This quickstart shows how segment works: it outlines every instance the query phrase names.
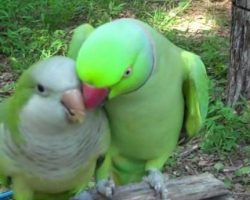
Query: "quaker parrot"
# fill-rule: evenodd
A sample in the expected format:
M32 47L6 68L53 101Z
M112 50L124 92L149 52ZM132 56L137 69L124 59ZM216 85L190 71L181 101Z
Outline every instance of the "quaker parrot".
M0 106L0 174L2 179L6 179L11 176L15 200L68 200L70 196L85 187L95 172L95 168L98 157L105 153L109 145L110 137L109 129L107 120L102 110L98 109L86 110L83 102L83 98L80 87L80 83L76 75L74 60L61 56L55 56L36 63L23 73L18 81L14 95L4 101Z
M110 122L111 132L111 146L108 154L112 159L106 164L111 164L112 176L116 184L125 184L138 181L147 174L147 181L160 194L164 194L164 180L161 170L164 164L176 147L182 127L183 125L190 137L198 133L206 117L208 106L208 80L205 67L199 56L178 47L173 44L161 34L145 23L135 19L123 18L105 24L95 29L87 24L81 26L76 29L71 42L71 46L76 54L70 54L71 58L76 58L77 73L83 84L83 91L86 108L90 110L104 104ZM82 31L82 40L80 36Z

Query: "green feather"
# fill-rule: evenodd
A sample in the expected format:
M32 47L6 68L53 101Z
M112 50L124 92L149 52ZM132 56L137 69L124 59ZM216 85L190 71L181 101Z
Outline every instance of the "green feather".
M90 34L94 29L91 25L87 24L84 24L79 26L73 31L73 35L70 43L68 52L67 56L75 60L77 57L79 50L84 42Z
M12 135L15 142L23 142L23 141L20 135L18 126L20 121L19 116L20 111L30 98L34 92L34 83L31 77L31 73L32 69L31 67L30 69L24 72L21 76L17 83L16 88L15 94L4 101L1 106L3 110L4 116L0 116L1 119L10 131Z
M186 75L183 86L183 91L185 96L186 114L185 124L187 132L190 137L196 134L204 123L208 110L208 81L204 64L198 56L187 51L183 51L182 56L185 64L184 67L186 71Z

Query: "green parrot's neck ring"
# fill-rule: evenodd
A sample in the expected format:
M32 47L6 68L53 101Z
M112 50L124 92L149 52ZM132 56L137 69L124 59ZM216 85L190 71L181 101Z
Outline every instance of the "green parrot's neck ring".
M144 86L151 76L155 70L156 68L156 50L154 40L153 40L151 35L145 28L140 26L143 30L146 35L147 39L148 38L150 46L152 50L152 63L150 73L149 73L147 78L143 81L141 85L140 85L135 89L126 93L123 94L127 94L138 90L143 86Z
M152 51L152 65L151 72L149 74L148 79L147 77L146 82L151 75L152 75L153 71L155 71L156 65L157 64L156 61L156 49L155 45L156 46L154 41L150 33L144 28L143 28L147 37L148 37L149 43L151 47Z

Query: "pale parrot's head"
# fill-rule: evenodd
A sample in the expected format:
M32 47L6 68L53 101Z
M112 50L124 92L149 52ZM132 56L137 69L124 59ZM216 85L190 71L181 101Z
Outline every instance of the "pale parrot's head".
M140 88L149 78L152 72L154 64L154 52L150 38L147 32L134 20L121 19L103 25L97 28L87 39L83 44L79 52L77 59L77 73L83 84L83 90L86 108L92 108L97 106L102 103L104 99L111 99L124 94L132 92Z
M44 129L46 126L55 127L64 127L68 125L82 122L84 117L85 110L79 82L75 70L75 63L72 59L61 56L55 56L36 63L23 73L18 82L15 93L10 100L8 112L7 121L12 131L16 130L20 121L29 121L36 126L44 125Z

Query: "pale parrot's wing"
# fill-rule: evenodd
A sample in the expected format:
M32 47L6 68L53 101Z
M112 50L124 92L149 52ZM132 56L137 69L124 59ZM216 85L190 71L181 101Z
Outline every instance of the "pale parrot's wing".
M0 124L3 122L5 110L4 109L4 104L2 101L0 104Z
M4 117L6 114L6 101L2 102L0 104L0 134L2 134L4 130L3 126L4 120L5 122L5 117ZM4 185L5 187L7 184L7 178L4 172L3 168L3 164L4 160L3 161L2 156L0 156L0 184ZM1 146L1 142L0 144ZM0 153L1 155L1 151Z
M185 126L187 133L190 137L194 136L201 128L206 117L208 109L208 79L205 67L199 56L189 52L183 50L182 57L184 61L185 73L185 77L183 85L183 91L185 99L185 108L186 106L185 115Z
M7 112L10 98L8 98L6 99L1 102L0 103L0 124L3 123L5 123L7 118L8 113Z
M83 24L74 29L72 38L69 45L69 48L67 56L75 60L76 60L78 53L81 47L84 42L92 32L95 29L89 24Z

